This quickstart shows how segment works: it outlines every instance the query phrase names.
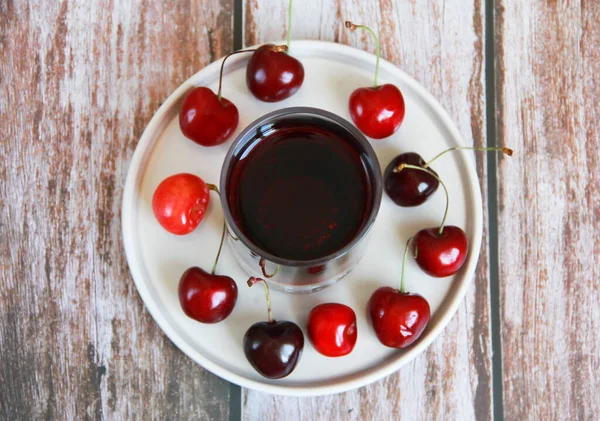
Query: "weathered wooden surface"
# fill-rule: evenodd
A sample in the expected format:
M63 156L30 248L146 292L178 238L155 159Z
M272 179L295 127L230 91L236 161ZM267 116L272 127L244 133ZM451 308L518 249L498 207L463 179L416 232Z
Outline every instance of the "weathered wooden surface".
M157 107L179 84L202 67L232 49L232 1L226 0L181 2L177 1L113 2L106 0L18 1L0 0L0 256L0 420L169 419L228 419L229 386L188 359L170 343L145 310L128 272L121 241L120 210L122 191L128 164L140 134Z
M514 145L519 152L511 162L501 162L499 169L499 235L504 395L504 412L506 420L600 420L600 239L600 27L600 3L596 1L541 1L499 0L496 7L498 120L498 140Z
M362 389L338 395L318 398L296 398L278 397L247 390L243 391L242 415L244 420L327 420L483 420L492 418L491 373L491 351L487 236L486 232L476 279L464 303L445 331L426 352L396 374ZM341 42L374 51L374 44L366 34L351 33L343 28L343 20L349 19L372 26L381 33L383 55L420 81L444 105L456 122L466 142L485 145L484 16L483 1L454 0L426 2L404 0L375 2L363 0L357 2L348 0L327 1L310 0L294 3L293 37L297 39L319 39ZM244 6L244 41L246 45L282 39L286 36L287 2L276 0L246 0ZM485 157L478 157L478 169L486 202Z

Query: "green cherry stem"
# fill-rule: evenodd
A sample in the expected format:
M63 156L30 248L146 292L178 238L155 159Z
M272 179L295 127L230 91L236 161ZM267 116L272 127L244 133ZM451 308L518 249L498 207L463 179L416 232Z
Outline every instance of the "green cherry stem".
M405 286L404 282L405 276L405 269L406 261L409 249L410 242L415 238L411 237L407 240L403 259L401 276L400 291L403 295L405 292Z
M374 83L373 87L376 88L378 85L378 78L380 58L380 45L378 37L372 29L364 25L356 25L350 21L346 21L344 26L354 32L357 29L363 29L367 31L372 35L375 40L376 46L376 65L375 70Z
M439 233L440 236L443 232L444 226L447 218L449 207L449 194L447 188L445 184L432 170L418 166L407 164L402 163L397 167L393 169L393 172L396 173L400 172L405 169L412 169L428 173L432 176L437 179L444 189L446 194L446 205L444 215L440 226Z
M222 249L224 241L226 230L226 224L224 220L220 244L218 250L212 269L211 274L215 275L218 263ZM207 184L208 189L215 192L220 196L220 194L219 190L217 186L212 184Z
M265 290L265 294L267 306L268 322L268 323L272 323L273 322L272 313L271 302L269 288L267 283L264 279L255 277L250 277L247 282L247 286L251 287L256 284L262 282L264 286Z
M513 156L513 150L509 148L501 147L479 147L457 146L459 147L454 147L446 150L440 153L433 158L422 167L426 168L430 167L433 162L445 154L449 152L460 150L488 151L494 151L501 152L509 156Z
M287 36L287 49L289 50L290 45L291 41L292 25L292 0L289 0L288 7L288 15Z

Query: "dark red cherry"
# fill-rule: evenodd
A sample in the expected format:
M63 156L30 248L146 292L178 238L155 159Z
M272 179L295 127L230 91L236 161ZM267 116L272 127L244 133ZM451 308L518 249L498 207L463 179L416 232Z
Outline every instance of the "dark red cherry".
M295 323L287 321L276 322L272 316L270 295L267 282L261 278L252 277L246 282L250 287L258 283L264 283L267 308L267 321L253 324L247 331L243 340L244 352L249 363L263 376L272 379L282 378L290 374L296 366L302 354L304 343L304 336L301 329Z
M278 322L274 320L270 322L259 322L252 325L245 334L243 342L245 355L252 366L263 376L272 379L276 379L288 376L295 368L301 356L304 344L304 337L300 328L294 323L287 321L282 321Z
M384 188L389 197L399 206L406 207L418 206L425 202L437 189L439 185L439 180L430 173L407 168L401 171L393 171L401 164L408 164L420 167L424 167L426 163L420 155L416 153L409 152L398 155L388 165L384 173ZM431 168L432 173L438 175Z
M237 286L233 279L227 276L211 274L198 267L191 267L185 271L180 280L178 289L180 304L185 314L189 317L203 323L216 323L221 321L230 315L236 303L238 294Z
M406 293L390 287L380 287L373 293L368 303L368 311L372 325L379 341L386 346L396 348L404 348L415 342L423 332L430 318L430 307L427 301L421 295Z
M217 96L211 89L204 87L198 87L190 91L186 96L182 104L179 116L179 121L181 130L186 137L195 142L203 146L216 146L226 141L238 126L239 118L239 114L235 105L223 97L219 100Z
M297 92L301 86L304 80L304 69L301 62L287 53L287 48L279 48L271 44L267 44L260 47L253 53L246 70L246 79L247 85L251 93L258 99L265 102L278 102L291 96Z
M456 226L444 226L440 234L440 227L420 230L414 237L414 253L416 262L423 271L434 277L446 277L455 274L463 265L466 259L468 250L468 244L465 232L460 228Z
M354 348L357 338L357 327L356 316L353 310L349 307L345 305L337 303L326 303L318 305L311 310L308 319L308 335L313 345L318 352L329 357L337 357L349 354Z

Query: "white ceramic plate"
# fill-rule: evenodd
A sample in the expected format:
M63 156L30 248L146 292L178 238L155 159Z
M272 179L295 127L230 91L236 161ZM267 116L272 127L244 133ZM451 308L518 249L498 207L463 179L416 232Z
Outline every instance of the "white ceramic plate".
M142 136L135 151L126 181L122 213L123 235L128 263L137 288L147 308L167 336L188 356L216 375L244 387L283 395L318 395L341 392L365 385L392 373L421 353L439 334L455 313L469 285L478 260L482 235L482 202L472 154L462 152L446 155L433 166L446 183L451 195L448 223L463 227L467 233L470 249L466 263L457 275L444 279L434 279L423 273L412 259L408 261L406 285L408 290L422 295L429 301L432 311L431 321L421 338L406 350L391 349L380 344L370 326L366 312L367 299L378 286L399 286L401 262L405 241L420 229L439 225L446 198L441 188L426 204L416 208L399 208L384 194L381 210L374 226L367 253L356 269L338 284L316 293L301 296L272 291L273 313L276 319L294 321L306 332L306 320L311 309L319 303L339 302L352 306L358 317L358 341L352 354L341 358L327 358L317 353L307 339L303 355L294 372L286 378L278 380L265 379L255 372L245 358L242 347L243 334L252 323L266 319L264 292L260 285L249 289L245 284L247 277L234 260L229 250L225 249L217 272L233 277L239 285L239 296L235 311L224 321L215 325L204 325L187 318L180 308L177 293L178 279L188 267L197 265L210 270L218 245L223 219L219 202L214 194L207 215L196 231L184 237L171 235L162 229L152 216L151 203L152 192L164 178L176 173L187 172L197 174L208 182L218 184L223 159L233 140L212 148L204 148L186 139L180 131L177 118L180 104L186 92L199 84L217 90L220 60L201 70L176 90L157 111ZM235 135L256 118L275 109L293 106L310 106L325 109L350 120L347 104L351 92L358 87L371 85L375 60L373 55L343 45L317 41L293 41L290 53L301 60L305 69L305 82L297 94L279 103L263 103L255 99L246 88L245 65L250 55L241 54L228 58L223 85L223 95L237 105L240 115L240 124ZM385 140L371 140L383 169L398 153L415 151L428 160L446 148L463 144L459 132L439 103L413 79L392 64L381 60L380 83L394 83L402 90L406 103L406 115L403 125L395 135Z

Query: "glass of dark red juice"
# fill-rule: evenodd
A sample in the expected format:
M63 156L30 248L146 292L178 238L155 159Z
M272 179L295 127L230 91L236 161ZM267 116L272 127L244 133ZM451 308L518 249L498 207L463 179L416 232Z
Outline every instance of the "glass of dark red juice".
M228 231L228 242L238 262L249 275L262 277L276 273L269 281L273 287L290 292L308 292L320 289L339 280L353 269L364 253L367 235L377 216L382 196L381 170L376 156L369 142L351 123L337 115L320 109L305 107L293 107L272 112L251 123L235 140L225 159L220 181L221 199Z

